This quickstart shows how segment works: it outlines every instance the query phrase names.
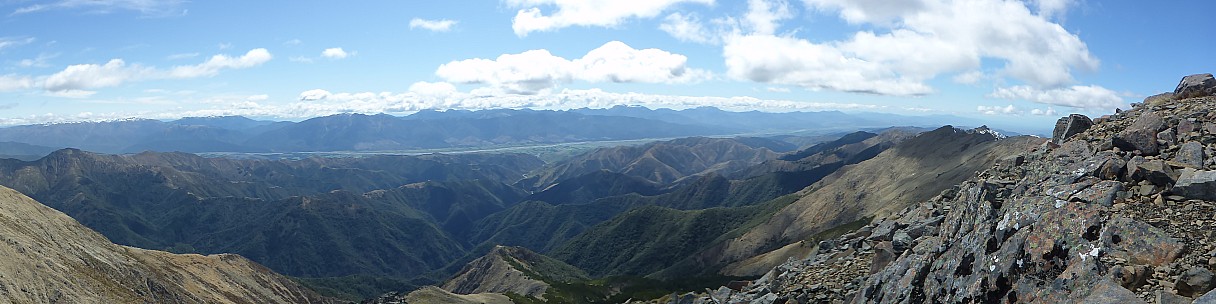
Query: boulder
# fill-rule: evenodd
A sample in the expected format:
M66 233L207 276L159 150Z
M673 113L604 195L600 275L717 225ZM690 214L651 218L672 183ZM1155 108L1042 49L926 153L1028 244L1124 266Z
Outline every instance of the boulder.
M1216 171L1202 171L1190 169L1183 169L1178 180L1173 186L1172 193L1191 199L1195 199L1211 201L1216 201Z
M1216 304L1216 291L1209 291L1202 296L1196 299L1193 303L1196 304Z
M1179 174L1170 167L1165 161L1157 159L1138 164L1132 173L1133 180L1146 180L1155 185L1166 187L1174 184Z
M1216 80L1211 73L1207 74L1197 74L1184 77L1180 82L1174 92L1175 98L1180 99L1216 95Z
M1181 145L1175 156L1174 161L1187 166L1188 167L1196 169L1202 169L1204 164L1204 148L1202 144L1193 141L1191 142L1187 142Z
M1170 236L1164 231L1149 224L1123 217L1118 217L1111 220L1102 227L1101 237L1102 245L1110 250L1109 255L1126 260L1132 265L1147 265L1156 266L1167 265L1182 255L1185 246L1183 242Z
M1053 131L1053 136L1052 141L1056 143L1064 143L1069 137L1082 132L1090 128L1093 124L1092 120L1087 116L1079 114L1070 114L1069 116L1063 117L1058 120Z
M1169 292L1163 291L1158 291L1156 299L1158 304L1188 304L1192 303L1190 298L1180 296Z
M1159 152L1157 133L1166 127L1164 119L1159 115L1153 112L1146 112L1140 116L1128 127L1124 130L1118 133L1113 139L1114 146L1126 151L1131 151L1138 150L1144 155L1157 155Z
M1190 297L1201 295L1213 289L1215 282L1213 279L1213 273L1209 270L1205 268L1196 266L1189 269L1179 277L1175 284L1178 293L1183 296Z
M1092 304L1125 303L1147 303L1141 299L1133 292L1124 288L1113 282L1107 281L1102 281L1081 303Z

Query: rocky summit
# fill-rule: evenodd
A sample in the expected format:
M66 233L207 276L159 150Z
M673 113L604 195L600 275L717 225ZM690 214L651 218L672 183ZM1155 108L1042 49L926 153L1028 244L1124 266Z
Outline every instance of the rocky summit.
M755 281L696 294L674 295L665 299L673 303L1073 303L1216 303L1216 282L1212 271L1216 266L1216 96L1209 90L1211 75L1186 76L1174 94L1154 96L1130 109L1090 121L1086 116L1072 115L1061 119L1052 142L1008 156L975 177L922 202L836 238L819 242L816 252L802 259L790 259Z

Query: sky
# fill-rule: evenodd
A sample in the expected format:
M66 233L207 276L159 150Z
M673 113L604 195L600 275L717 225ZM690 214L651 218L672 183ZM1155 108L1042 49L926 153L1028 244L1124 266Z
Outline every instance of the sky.
M915 115L957 115L1011 127L1050 127L1058 117L1074 112L1098 117L1157 93L1172 91L1183 75L1216 72L1210 18L1216 2L1204 0L1153 1L1015 0L639 0L362 1L0 0L0 126L136 118L169 119L192 116L241 115L263 119L298 120L340 113L385 113L402 116L421 110L516 108L561 109L623 105L676 108L710 106L739 111L863 111Z

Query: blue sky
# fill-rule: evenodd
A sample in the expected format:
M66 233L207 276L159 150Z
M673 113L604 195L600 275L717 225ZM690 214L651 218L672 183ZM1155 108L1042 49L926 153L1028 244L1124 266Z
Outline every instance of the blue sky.
M346 112L406 114L422 109L548 108L558 109L629 104L681 108L709 105L733 110L802 111L831 110L886 112L911 115L950 114L991 121L998 126L1047 128L1059 116L1077 112L1097 117L1153 94L1171 90L1183 75L1216 71L1208 16L1216 7L1212 1L938 0L883 1L877 0L722 0L576 1L536 0L476 1L347 1L339 2L84 0L0 0L0 125L130 118L169 119L186 116L235 115L292 120Z

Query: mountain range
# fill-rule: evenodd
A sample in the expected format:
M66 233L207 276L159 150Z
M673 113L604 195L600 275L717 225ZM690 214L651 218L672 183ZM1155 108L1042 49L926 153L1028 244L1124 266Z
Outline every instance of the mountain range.
M876 120L864 118L868 113L849 114L838 112L801 112L779 113L723 111L715 108L699 108L679 110L618 106L610 109L579 109L564 111L540 110L521 110L443 111L425 110L406 116L342 114L314 118L298 122L255 120L238 116L216 117L190 117L169 121L143 119L16 126L0 128L0 155L13 155L28 160L57 148L73 148L102 153L175 152L280 153L351 151L387 151L529 145L597 141L628 140L751 133L770 133L809 132L816 134L889 126L891 119ZM926 118L895 115L904 126L935 126L944 117ZM953 122L976 123L962 118L950 117Z

